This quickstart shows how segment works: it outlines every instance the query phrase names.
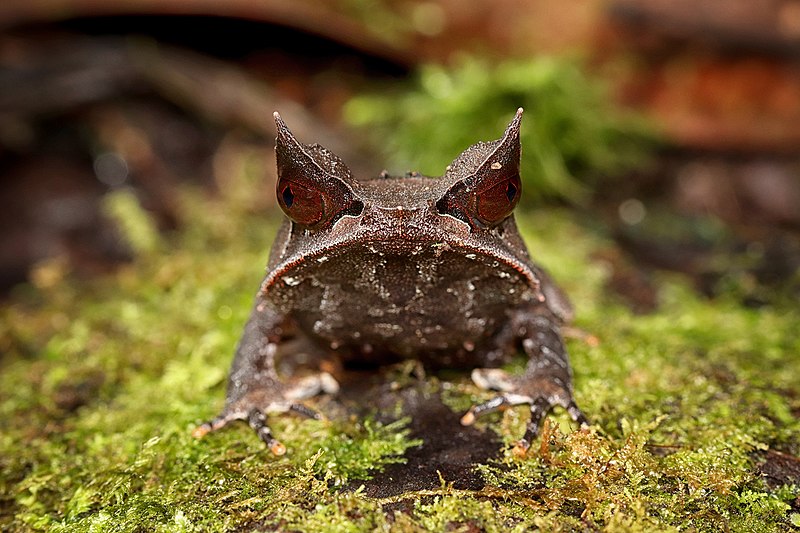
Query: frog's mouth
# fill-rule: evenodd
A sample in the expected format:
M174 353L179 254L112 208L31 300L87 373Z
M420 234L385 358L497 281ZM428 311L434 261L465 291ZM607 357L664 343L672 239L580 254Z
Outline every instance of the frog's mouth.
M354 290L370 285L394 286L395 290L383 290L386 294L394 293L422 292L432 287L493 278L508 280L508 290L524 292L542 302L544 298L539 290L540 281L536 273L509 250L490 242L481 242L475 239L461 239L447 233L438 238L404 232L399 234L363 235L359 240L350 238L304 253L296 253L280 263L269 273L262 286L262 295L275 295L307 282L318 286L354 280Z
M262 294L274 293L280 287L299 285L308 280L320 285L340 279L379 276L396 279L395 283L417 288L431 285L424 277L434 276L439 285L475 278L501 277L511 280L522 290L543 302L539 277L530 264L523 242L519 238L513 219L509 219L498 227L488 231L473 231L467 223L450 216L438 214L433 204L414 207L400 207L392 208L372 206L358 216L345 216L327 231L316 233L303 232L301 228L292 225L285 249L278 251L280 260L272 266L262 286Z
M263 295L277 310L290 316L300 325L299 330L309 332L328 343L345 346L370 346L381 352L415 356L435 351L457 353L465 342L476 346L495 333L510 311L530 302L542 301L538 283L532 283L518 268L494 255L441 241L372 241L351 243L346 250L332 248L309 254L296 264L288 263L272 273L263 286Z

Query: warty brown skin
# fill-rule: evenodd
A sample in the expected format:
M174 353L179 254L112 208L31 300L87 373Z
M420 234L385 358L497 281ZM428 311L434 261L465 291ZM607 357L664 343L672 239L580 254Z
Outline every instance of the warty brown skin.
M472 407L461 419L470 425L477 415L510 405L529 404L531 417L518 449L527 450L543 419L554 406L563 406L580 425L588 422L573 400L571 370L560 332L561 325L572 318L568 299L541 268L533 262L517 229L512 212L520 197L519 160L520 108L500 140L474 144L457 157L441 178L414 175L356 180L339 158L319 145L300 145L277 114L278 201L287 215L272 246L267 272L237 350L230 373L225 408L217 418L196 428L199 437L234 420L246 420L275 454L285 453L285 448L270 431L265 414L292 410L311 417L320 416L298 401L320 392L335 393L339 387L332 376L323 372L306 378L279 377L276 366L293 368L292 359L306 358L308 352L345 361L360 360L381 363L413 358L430 367L497 367L522 349L530 359L522 376L509 376L496 369L475 369L472 375L477 384L500 392L492 400Z

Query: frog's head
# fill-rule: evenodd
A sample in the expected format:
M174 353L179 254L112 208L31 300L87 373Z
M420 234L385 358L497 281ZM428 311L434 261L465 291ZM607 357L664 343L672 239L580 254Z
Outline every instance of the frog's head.
M521 195L521 184L519 170L520 149L519 134L522 111L520 107L501 139L490 142L480 142L463 151L447 168L445 175L439 178L429 178L412 173L402 178L392 178L384 172L379 178L357 181L339 157L318 144L304 145L297 141L276 111L274 115L277 128L276 154L278 171L277 195L278 203L293 224L303 229L305 235L351 232L357 220L359 226L368 226L389 238L397 231L397 237L408 233L408 226L417 224L436 225L436 219L445 219L444 225L461 233L483 232L501 225L511 214ZM450 220L461 222L454 226Z
M277 199L288 219L274 244L270 264L274 277L303 264L305 269L314 257L331 257L367 248L375 255L361 258L366 262L377 260L385 254L426 256L444 249L454 249L466 257L480 256L512 266L534 285L536 276L526 267L529 259L511 215L521 196L519 137L522 109L519 109L500 140L474 144L459 155L447 168L444 176L432 178L413 173L403 177L390 177L385 172L379 177L357 181L339 157L318 144L308 145L299 143L276 112L275 117L277 129L276 154L278 172Z
M520 166L520 127L522 112L520 108L499 140L476 143L465 150L448 166L444 175L437 178L412 173L403 177L393 177L384 172L381 176L363 180L355 179L340 158L320 145L302 145L292 134L278 114L274 114L277 128L276 155L278 172L277 199L287 218L274 242L262 291L278 301L293 302L309 293L308 286L318 287L333 283L352 285L352 290L372 294L394 293L373 289L383 283L376 280L392 277L394 292L413 295L419 292L433 280L461 280L471 287L474 280L497 278L508 293L545 301L540 289L541 273L532 262L516 227L512 213L521 195Z

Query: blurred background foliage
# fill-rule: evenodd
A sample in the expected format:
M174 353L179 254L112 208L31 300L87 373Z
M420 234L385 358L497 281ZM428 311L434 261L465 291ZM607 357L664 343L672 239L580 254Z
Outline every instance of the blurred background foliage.
M524 200L560 199L573 202L585 201L593 188L643 164L655 141L655 126L646 124L643 118L612 104L606 87L597 79L586 74L579 61L563 57L541 56L523 60L510 59L492 64L488 59L461 57L451 66L423 65L415 76L411 90L388 85L372 94L355 97L345 105L344 120L364 129L367 136L385 154L388 167L394 171L417 170L427 175L442 175L446 166L464 149L478 140L488 141L499 137L518 106L525 109L521 141L523 148L521 174L526 185Z
M345 530L430 530L785 531L800 527L800 418L798 304L800 293L800 10L795 0L754 0L731 7L730 0L483 0L202 0L4 0L0 10L0 530ZM517 221L537 258L575 300L579 327L568 341L575 368L576 393L594 425L590 432L576 432L558 412L536 451L522 460L504 446L523 430L524 412L511 410L465 430L456 416L480 395L464 374L420 377L413 365L350 378L355 391L339 400L315 399L332 423L274 418L291 451L280 460L269 456L244 426L194 441L190 429L216 412L222 402L227 366L263 271L270 240L282 214L275 204L272 112L278 110L301 141L322 144L339 154L359 178L415 170L437 176L462 149L479 140L497 139L518 106L526 108L522 132L524 195Z
M116 236L119 229L105 214L103 195L127 187L153 217L158 231L171 231L182 224L176 190L187 184L240 199L230 208L268 211L274 204L271 144L275 134L270 113L279 109L301 141L321 143L342 157L358 177L375 176L384 167L399 175L410 169L437 176L458 153L477 140L495 139L517 107L526 108L523 130L524 209L536 202L574 204L616 239L634 271L621 276L619 289L648 301L644 280L652 268L686 273L705 295L733 285L750 303L772 301L776 295L798 296L800 173L800 75L796 66L798 16L792 0L763 0L731 13L722 0L704 0L699 11L680 1L671 7L655 0L586 0L558 6L546 0L510 0L465 3L453 0L249 2L244 0L197 2L143 0L96 5L78 0L6 1L0 8L0 217L0 285L5 291L26 280L37 263L59 257L78 276L107 272L136 254ZM256 194L247 193L247 183L263 184ZM729 260L745 267L727 270Z

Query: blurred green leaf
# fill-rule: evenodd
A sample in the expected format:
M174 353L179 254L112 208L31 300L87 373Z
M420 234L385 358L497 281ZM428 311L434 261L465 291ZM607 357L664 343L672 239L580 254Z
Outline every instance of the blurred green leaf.
M644 161L655 138L654 132L642 119L623 112L612 105L602 85L585 74L577 61L551 57L505 61L493 66L486 60L463 57L454 69L434 65L424 66L419 72L411 90L375 93L353 98L345 107L345 118L349 123L369 130L380 145L393 172L416 170L428 175L441 175L448 164L464 149L478 141L498 139L518 107L525 108L522 132L522 175L527 185L526 198L537 200L559 198L580 202L601 177L616 175Z

